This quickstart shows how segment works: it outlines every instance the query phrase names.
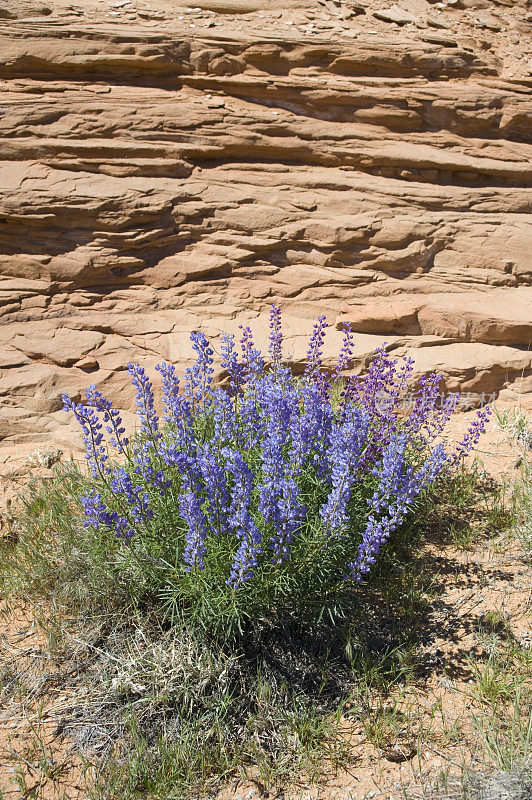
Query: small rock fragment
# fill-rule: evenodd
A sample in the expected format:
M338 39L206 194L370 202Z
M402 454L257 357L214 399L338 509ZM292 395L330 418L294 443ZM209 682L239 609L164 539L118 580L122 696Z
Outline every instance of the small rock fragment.
M28 456L25 462L24 462L26 466L41 467L48 469L50 469L53 465L61 460L63 452L60 448L50 448L43 450L37 450Z
M457 47L458 45L456 41L445 37L434 34L423 34L419 36L422 40L428 43L439 45L443 47Z
M390 762L399 763L412 759L416 755L417 749L411 744L395 744L383 747L382 746L381 750L385 758Z
M451 29L451 26L439 18L433 16L427 15L425 19L427 24L432 27L439 29L447 29L445 30Z
M382 10L372 12L374 17L383 21L403 25L413 22L414 20L413 16L408 12L398 6L394 6L389 9L384 11Z

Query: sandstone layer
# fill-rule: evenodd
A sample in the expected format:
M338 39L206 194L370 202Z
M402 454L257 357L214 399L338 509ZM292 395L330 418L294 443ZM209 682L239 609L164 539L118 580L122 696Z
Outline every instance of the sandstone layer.
M488 395L525 403L532 397L531 122L532 70L532 16L524 3L478 0L371 2L320 0L277 0L266 7L255 0L206 0L192 8L176 0L0 2L0 436L10 441L70 438L61 392L77 395L90 383L98 383L122 408L132 406L125 364L134 359L152 368L163 358L184 368L192 357L188 334L198 327L216 339L221 330L238 331L238 324L252 324L265 339L269 305L279 303L285 312L287 358L296 365L305 353L305 339L317 314L325 313L332 327L326 358L331 358L347 320L357 332L353 371L360 371L383 340L394 353L414 355L418 374L440 370L447 390L461 389L476 404Z

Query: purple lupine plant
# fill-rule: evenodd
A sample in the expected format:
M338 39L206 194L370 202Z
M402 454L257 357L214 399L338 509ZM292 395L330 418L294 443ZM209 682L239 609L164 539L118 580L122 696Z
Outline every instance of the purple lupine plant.
M220 341L221 369L227 383L215 385L214 346L200 330L190 336L196 360L181 384L174 366L163 363L156 366L162 380L162 408L159 416L152 384L143 366L127 364L134 390L139 429L127 439L120 412L92 385L87 390L84 404L64 396L64 407L73 413L82 428L91 485L81 501L86 524L127 543L140 542L134 554L156 555L169 570L168 581L179 598L194 596L196 604L216 589L219 604L224 593L233 598L243 595L250 609L250 590L255 587L257 608L264 596L278 596L314 574L334 586L348 577L358 582L366 578L387 540L409 515L416 498L474 448L485 428L490 409L481 409L455 450L448 450L438 439L457 404L457 395L441 396L441 377L429 373L412 386L413 360L392 358L384 345L378 348L364 376L345 376L353 361L355 334L347 327L337 360L326 370L323 364L327 321L320 315L310 338L304 375L296 376L283 364L281 311L274 305L270 315L268 362L256 347L250 327L241 327L239 352L233 335L223 334ZM409 414L401 406L406 391L415 399ZM110 459L103 433L107 433L115 455Z
M136 391L135 399L137 414L139 418L141 430L154 440L159 439L158 425L159 419L154 409L154 395L151 382L148 377L144 368L139 365L129 362L127 365L127 370L131 377L131 382Z
M235 340L234 335L224 333L221 337L221 355L222 353L221 367L226 370L229 376L231 388L235 394L239 394L243 386L245 379L245 372L244 365L239 361L237 352L235 346Z
M200 499L190 485L185 481L184 490L179 497L179 508L180 514L186 525L185 544L183 555L183 559L186 565L185 569L189 571L195 568L200 570L204 568L204 558L206 551L206 540L208 532L207 521Z
M102 412L103 421L110 424L106 425L106 430L110 437L110 441L111 445L119 450L122 454L126 455L128 439L122 435L126 432L118 409L113 408L112 403L99 392L94 384L88 387L85 391L87 404L95 408L98 412Z
M192 368L187 369L186 374L186 393L191 402L195 407L197 404L204 413L210 399L211 388L214 371L212 367L214 353L209 341L202 332L196 331L191 334L191 339L193 348L197 355L196 362Z
M282 361L282 343L283 339L281 321L281 312L280 308L273 305L270 314L270 326L269 349L269 353L273 370L275 373L279 368Z
M308 348L306 362L305 375L313 375L320 369L322 362L323 349L327 324L325 315L320 315L313 329Z
M233 487L231 504L228 515L228 522L232 527L235 534L241 543L236 553L229 576L226 580L226 585L236 588L239 584L252 578L254 571L258 564L258 558L262 550L262 534L251 514L253 486L253 474L249 466L239 452L227 448L224 453L234 483Z
M245 381L250 381L255 376L263 373L264 369L264 360L260 351L255 346L253 335L250 326L240 326L242 333L240 341L243 359L242 368ZM272 314L271 326L275 324L273 319L274 315ZM269 347L273 347L272 342Z
M340 350L335 369L335 377L338 379L349 368L353 354L354 338L351 325L349 323L344 329L344 334L342 346Z
M109 474L110 469L106 464L108 457L106 448L103 442L102 424L97 412L92 406L74 402L69 396L63 393L63 407L73 413L76 420L80 425L83 435L83 442L85 446L85 458L88 462L93 479L100 477L105 482L105 475ZM88 398L91 394L92 388L85 391ZM104 415L108 412L104 410Z
M380 477L378 487L368 502L371 512L364 530L355 561L349 565L353 577L359 582L369 572L384 544L403 521L410 508L413 501L423 489L432 484L438 474L445 466L447 459L443 446L439 445L431 451L417 472L405 459L405 453L408 446L408 436L403 432L392 441L386 451L379 471Z
M339 423L334 423L331 432L329 449L327 454L330 467L331 483L331 489L327 501L320 510L328 536L339 535L348 527L349 519L347 508L353 485L357 480L360 467L363 462L363 452L368 443L369 435L370 416L363 410L352 408L348 418Z

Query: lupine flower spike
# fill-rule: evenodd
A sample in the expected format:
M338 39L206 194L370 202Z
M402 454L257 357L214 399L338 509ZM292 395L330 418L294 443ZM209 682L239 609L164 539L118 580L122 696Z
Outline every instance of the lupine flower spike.
M322 367L327 325L325 316L319 316L310 337L304 374L298 378L283 364L281 310L275 305L270 311L268 364L256 346L250 327L241 327L239 347L233 335L223 334L220 343L222 385L215 385L214 347L201 331L192 332L191 340L196 359L180 381L175 367L164 362L156 366L163 385L160 417L151 380L140 364L127 364L134 390L138 429L128 440L121 415L94 385L87 387L83 404L63 395L64 408L73 413L82 430L92 484L81 500L86 525L132 544L138 538L148 556L152 547L165 552L181 577L171 579L203 587L214 583L231 598L274 575L285 576L293 559L300 559L291 573L303 577L313 558L333 565L335 552L346 552L330 582L346 576L359 582L366 578L387 540L409 515L416 498L475 447L486 426L491 410L482 408L456 448L450 451L437 441L458 402L457 394L442 397L440 376L428 373L412 387L413 359L392 359L385 346L378 348L365 374L345 380L345 371L354 368L354 333L347 327L336 363L329 376ZM414 399L409 415L400 408L407 391ZM332 381L343 387L339 395L331 390Z

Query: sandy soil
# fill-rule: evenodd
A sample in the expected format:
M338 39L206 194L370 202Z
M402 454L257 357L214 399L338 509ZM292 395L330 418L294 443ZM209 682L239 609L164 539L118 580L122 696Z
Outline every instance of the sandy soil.
M465 550L435 543L426 547L425 558L432 564L436 583L445 589L436 593L427 616L426 658L430 668L423 679L386 697L373 696L375 714L401 713L399 724L378 743L370 741L358 714L347 711L341 722L341 731L350 754L350 770L334 775L324 764L325 776L316 784L308 784L303 777L294 774L292 784L277 796L291 800L397 798L406 787L413 797L421 796L423 785L443 773L458 775L464 762L476 767L483 762L472 717L486 708L473 689L476 666L486 654L486 644L480 633L487 612L497 612L507 621L513 637L523 646L532 647L531 572L516 542L503 538L484 540ZM71 741L62 738L58 724L65 712L79 700L71 679L54 650L53 632L45 636L38 614L23 606L9 608L5 603L0 614L0 665L4 690L11 697L0 714L0 786L7 800L21 799L20 790L15 784L14 752L24 759L18 764L28 787L25 797L49 799L84 797L93 771L83 774L83 763ZM476 455L482 460L488 473L509 483L515 476L519 450L493 419ZM4 457L3 485L4 499L12 494L28 476L28 454L17 449ZM217 800L237 800L267 796L259 780L234 781L216 795ZM452 435L462 428L467 415L459 415ZM8 688L15 679L22 688L11 695ZM30 470L47 474L42 466Z

